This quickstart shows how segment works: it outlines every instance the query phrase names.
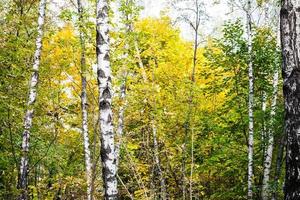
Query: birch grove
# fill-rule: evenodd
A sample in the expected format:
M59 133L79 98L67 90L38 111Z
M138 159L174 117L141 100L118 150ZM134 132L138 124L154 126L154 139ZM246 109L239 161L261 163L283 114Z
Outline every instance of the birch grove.
M236 199L289 200L300 199L299 185L299 114L298 81L299 15L300 3L296 0L247 0L209 1L198 0L138 1L134 0L60 1L45 1L4 0L0 6L0 199L104 199L108 200L129 199L165 200L170 199L204 199L225 200Z
M29 82L29 91L27 104L27 108L24 120L24 130L22 136L22 154L20 166L19 181L19 188L22 190L19 199L25 200L29 199L28 194L28 186L29 164L29 160L28 156L29 152L29 146L30 134L32 126L33 120L34 111L34 107L37 97L37 88L38 84L40 60L42 48L42 41L44 32L43 27L44 27L45 19L46 0L41 0L39 6L38 29L37 27L38 34L36 40L36 49L34 55L34 59L32 69L32 73L31 78Z

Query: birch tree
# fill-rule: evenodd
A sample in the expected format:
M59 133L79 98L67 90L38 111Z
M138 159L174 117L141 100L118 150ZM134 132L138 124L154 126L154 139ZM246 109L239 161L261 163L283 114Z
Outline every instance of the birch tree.
M125 37L124 52L122 56L121 55L122 62L121 73L121 77L120 94L119 94L121 102L121 105L119 109L118 116L118 125L116 133L117 133L118 139L117 143L116 144L116 148L117 170L119 167L120 151L124 129L124 115L126 104L126 83L128 72L128 66L126 66L130 63L128 61L130 46L130 36L132 32L132 19L130 15L132 14L132 6L133 2L130 0L124 0L126 1L121 1L120 10L124 18L124 22L125 26L124 31L126 35Z
M28 195L28 184L29 164L29 160L28 156L29 150L29 142L32 125L33 118L34 112L34 107L37 97L37 90L39 74L40 59L41 55L42 48L43 30L45 19L46 0L41 0L39 6L38 29L38 34L36 40L36 47L32 69L32 73L31 78L29 82L29 91L27 103L27 107L25 116L24 121L24 130L22 136L22 150L20 167L19 184L19 188L22 190L19 199L25 200L29 198Z
M253 41L252 18L252 14L253 10L252 6L252 2L251 0L247 0L245 3L241 0L237 3L235 1L231 1L232 4L240 8L245 12L246 16L247 37L248 57L247 66L248 64L248 121L249 119L248 128L248 189L247 193L248 199L252 199L253 197L253 180L254 176L253 172L253 168L254 136L254 113L253 109L254 105L254 83L253 60L253 47L252 45ZM265 109L264 106L266 105L263 105L263 109Z
M117 199L118 192L117 190L116 167L116 159L114 139L113 121L112 104L112 82L110 60L110 47L109 24L109 5L108 0L97 0L96 25L96 34L97 32L96 41L97 67L97 75L99 95L99 107L101 139L101 149L102 171L103 180L104 188L104 199L108 200L112 200Z
M267 137L266 146L266 151L264 154L264 159L262 187L262 193L261 195L263 200L265 200L269 199L270 193L270 175L272 163L274 144L274 134L276 129L275 126L275 122L276 112L278 93L279 75L278 66L276 66L276 64L281 62L274 55L274 59L276 60L275 69L273 76L273 80L272 87L273 89L272 93L270 117L270 122L268 123L269 127L267 128L266 139ZM277 43L280 43L280 38L278 24L278 20L275 19L279 19L276 10L277 6L273 6L276 4L273 2L265 2L265 25L266 27L271 26L270 29L275 29L274 32L277 32ZM272 17L270 19L270 17L272 13ZM272 20L274 21L272 24Z
M267 136L268 140L267 143L267 147L265 155L264 166L263 178L262 197L263 200L267 200L269 195L268 193L269 187L270 174L272 161L273 154L274 136L274 123L275 119L274 118L276 113L277 97L278 88L279 74L278 70L276 68L273 79L273 90L271 108L271 112L270 116L271 120L270 127L268 127L268 131Z
M85 37L83 27L84 20L83 19L83 14L84 14L81 0L77 0L78 11L79 19L79 34L80 36L81 54L80 62L81 66L81 100L82 122L82 132L84 145L85 165L86 169L87 185L87 199L89 200L93 199L92 194L92 167L90 149L89 145L90 146L88 130L88 109L87 88L87 80L86 75L87 71L86 62L85 50L86 52L85 43Z
M300 14L299 10L300 6L300 1L296 0L283 0L281 3L281 9L280 16L281 22L280 26L281 32L281 39L283 62L283 88L285 108L285 132L287 141L286 152L286 171L284 192L285 194L284 200L295 200L300 198L300 178L299 174L300 168L300 161L299 157L300 153L299 145L300 141L299 137L300 129L300 109L299 105L300 99L299 92L300 94L300 86L299 82L300 78L299 68L300 58L299 60L300 40L300 31L299 27L300 23Z
M253 197L253 176L254 178L253 169L253 150L254 140L254 117L253 113L254 101L254 80L253 71L252 50L252 22L251 17L252 7L251 0L248 0L247 3L246 15L247 21L248 46L248 54L249 58L248 63L248 67L249 89L248 109L249 115L249 125L248 146L248 199L252 199Z

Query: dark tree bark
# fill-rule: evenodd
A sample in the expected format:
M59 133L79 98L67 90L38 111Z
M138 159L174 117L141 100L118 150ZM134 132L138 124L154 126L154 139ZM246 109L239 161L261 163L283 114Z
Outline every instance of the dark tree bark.
M300 0L282 0L282 5L280 14L281 22L280 26L281 30L281 39L283 62L283 67L282 71L283 75L283 88L285 107L285 132L287 141L286 152L286 172L284 192L285 194L285 200L296 200L300 199L300 62L299 58L300 42Z

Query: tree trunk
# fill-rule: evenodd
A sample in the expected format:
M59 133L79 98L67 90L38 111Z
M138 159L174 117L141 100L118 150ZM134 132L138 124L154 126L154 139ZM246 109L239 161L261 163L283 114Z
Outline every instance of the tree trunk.
M154 158L155 162L158 172L159 179L160 185L160 199L165 200L167 199L167 193L166 188L165 181L161 167L159 155L159 151L157 135L157 127L155 118L155 114L153 114L152 125L153 142L154 150ZM154 99L154 113L157 113L156 97L154 93L153 95ZM152 85L154 91L155 85L155 80L154 69L152 74L153 76L153 80ZM141 72L145 74L146 74L143 67L142 71L143 70L144 72ZM157 68L157 62L155 61Z
M153 125L153 128L152 126L153 132L153 139L154 151L154 155L155 163L157 167L160 184L160 199L165 200L167 199L166 194L166 190L165 179L164 179L160 163L159 154L158 144L157 139L157 129L154 123L155 123L155 120L152 121Z
M118 172L119 163L120 151L124 129L124 114L126 103L126 82L128 71L127 73L127 68L129 52L129 41L128 38L125 42L125 45L124 50L125 50L123 58L122 81L120 88L120 96L121 104L118 115L118 119L117 136L118 140L116 146L116 164L117 170ZM127 34L131 33L132 31L131 26L129 22L129 14L125 12L125 17L127 22L125 25L126 29L125 29ZM127 0L125 5L129 7L129 0Z
M279 72L276 68L273 79L273 96L271 108L271 112L270 116L271 120L270 126L268 129L268 133L267 137L268 141L267 142L267 146L264 163L263 183L262 190L262 200L268 200L269 198L269 187L270 173L272 161L273 152L274 140L274 130L275 132L274 123L276 111L277 100Z
M20 168L20 174L18 186L22 190L19 199L26 200L28 199L28 176L29 168L28 157L29 147L30 131L32 127L32 123L34 112L34 105L36 101L37 95L38 78L39 74L40 59L41 55L42 47L43 29L45 18L46 0L41 0L39 6L38 29L38 34L36 40L36 48L34 56L34 63L32 69L32 73L31 78L29 84L29 94L27 104L27 108L24 120L24 130L22 136L22 150Z
M286 158L286 168L285 187L284 191L285 195L285 200L293 200L300 199L300 151L299 147L300 141L300 108L299 104L300 100L300 62L299 58L300 44L300 4L299 0L282 0L282 6L280 14L281 22L281 40L283 60L283 90L285 106L285 132L287 141Z
M253 72L252 51L252 30L251 11L252 7L251 6L251 0L248 0L247 19L248 45L248 49L249 59L248 63L249 89L249 101L248 105L249 117L249 127L248 148L248 199L252 199L253 197L253 155L254 135L254 118L253 114L254 98L254 77Z
M268 99L266 91L263 91L262 98L262 108L263 116L262 125L261 136L262 144L263 156L265 155L265 151L266 137L267 136L266 133L266 121L265 117L266 115L267 101L267 97Z
M101 149L102 171L104 190L104 199L109 200L113 200L118 198L116 170L116 156L115 151L114 136L112 112L112 82L109 50L110 52L109 29L109 9L108 0L97 0L97 8L96 25L97 33L96 39L97 65L97 74L99 94L99 107L101 139Z
M193 106L193 98L195 79L196 68L197 62L198 42L198 34L200 22L199 14L200 15L198 6L198 2L196 0L196 20L194 28L194 32L195 36L194 38L193 57L192 68L191 79L191 83L190 94L188 102L188 111L186 120L184 126L185 133L184 137L183 148L182 171L182 196L183 200L187 199L186 198L186 166L187 152L186 148L188 140L190 130L191 126L191 118ZM191 192L192 191L192 187L190 184L190 192ZM192 194L190 193L190 197L190 199Z
M277 154L276 165L274 180L276 191L275 189L272 195L272 200L276 200L278 199L278 195L277 191L278 187L278 182L280 178L281 174L282 165L283 161L284 148L286 144L286 138L284 134L283 134L281 138Z
M82 5L81 0L77 0L78 7L79 21L80 42L81 46L81 76L82 86L81 97L82 119L82 132L84 143L84 147L85 163L86 167L87 185L87 198L88 200L92 200L93 199L92 190L92 167L90 155L90 151L89 147L90 145L89 141L88 126L88 111L87 90L87 83L86 76L87 70L86 66L85 49L85 38L83 30L83 22L84 24L83 15L83 9Z

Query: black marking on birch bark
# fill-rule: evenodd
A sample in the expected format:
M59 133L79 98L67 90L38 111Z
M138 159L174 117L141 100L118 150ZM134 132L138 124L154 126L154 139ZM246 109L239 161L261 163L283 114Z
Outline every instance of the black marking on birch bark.
M107 122L110 123L112 122L112 117L110 113L108 116Z
M111 108L110 107L110 103L108 101L104 100L103 99L100 103L100 108L104 110Z
M100 49L98 45L96 47L96 54L99 55L100 53ZM99 36L98 30L96 34L97 36L96 35L97 41L99 37L98 34Z
M103 78L105 78L106 77L104 71L102 69L98 69L100 70L97 70L98 77Z
M112 151L110 147L110 146L105 147L107 148L103 147L102 149L101 156L104 160L109 160L109 157L107 155L111 153Z
M108 160L109 159L107 155L108 151L104 148L102 148L101 151L101 159L104 160ZM103 171L104 171L103 175L105 178L105 173L107 170L107 168L105 167L103 167Z
M110 58L108 53L106 53L104 57L104 60L108 61L109 59Z
M108 13L108 7L106 6L105 5L101 11L100 9L100 13L99 11L97 18L106 18L107 17L106 13Z
M110 77L108 77L107 80L108 82L112 82L112 78Z
M111 94L109 88L105 88L102 94L102 97L105 99L110 99L111 98Z
M108 181L114 181L114 178L112 177L107 178ZM110 171L108 172L111 174L112 174Z
M104 42L104 38L102 34L101 35L100 31L97 31L97 39L100 45L106 44ZM100 50L99 48L99 53L104 53L100 51Z

